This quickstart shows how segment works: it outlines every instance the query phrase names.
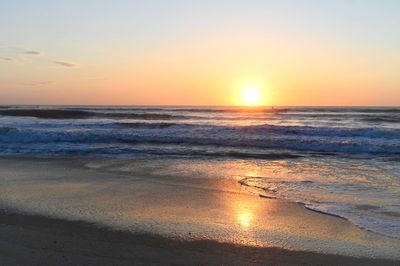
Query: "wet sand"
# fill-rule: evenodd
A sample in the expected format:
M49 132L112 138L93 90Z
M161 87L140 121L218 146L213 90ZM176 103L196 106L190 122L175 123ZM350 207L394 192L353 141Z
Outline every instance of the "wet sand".
M90 265L173 264L210 264L347 265L399 265L399 253L400 241L360 229L346 220L307 210L301 205L284 201L261 198L244 190L237 181L232 179L184 178L172 175L156 175L148 169L158 169L163 174L165 165L173 162L141 160L129 162L106 160L87 160L2 158L0 162L0 202L3 210L0 214L0 260L7 265L80 265Z
M290 251L277 248L258 248L204 240L196 241L186 241L148 234L135 234L103 228L89 223L68 221L40 216L25 215L12 212L0 211L0 259L3 265L126 265L155 264L196 265L203 264L250 265L254 264L275 265L399 265L395 261L376 259L355 258L335 255L327 255L310 252Z

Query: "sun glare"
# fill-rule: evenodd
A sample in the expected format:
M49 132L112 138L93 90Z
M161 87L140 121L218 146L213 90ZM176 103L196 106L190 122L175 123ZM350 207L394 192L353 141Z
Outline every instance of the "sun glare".
M261 102L261 92L259 88L255 87L247 87L243 89L242 96L242 100L244 105L254 106L255 105L259 105Z

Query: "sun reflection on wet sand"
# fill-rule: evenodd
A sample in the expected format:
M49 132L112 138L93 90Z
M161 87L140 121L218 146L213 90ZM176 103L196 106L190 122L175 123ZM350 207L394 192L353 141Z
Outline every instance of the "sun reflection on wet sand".
M247 211L243 211L243 212L238 213L237 218L239 223L242 227L246 229L250 226L253 219L253 214Z
M235 210L236 214L237 221L242 228L243 229L248 230L252 225L256 216L259 215L257 212L259 208L257 208L259 204L258 205L258 201L254 200L247 200L243 201L243 197L242 200L234 202L233 206ZM252 167L251 168L251 169L245 173L245 175L241 177L243 178L248 177L256 177L260 175L260 172Z

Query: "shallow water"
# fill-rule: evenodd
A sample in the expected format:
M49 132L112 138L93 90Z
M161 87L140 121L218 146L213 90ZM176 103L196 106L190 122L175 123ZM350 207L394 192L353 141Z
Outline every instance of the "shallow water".
M182 169L175 163L171 173L193 176L201 174L212 177L234 176L249 191L266 197L281 198L291 201L304 203L308 208L343 217L364 228L393 237L400 238L400 108L306 108L302 107L274 108L174 107L103 107L7 106L0 109L0 155L47 156L85 156L91 158L105 157L122 158L175 158L182 161ZM185 168L187 159L191 160L190 168Z

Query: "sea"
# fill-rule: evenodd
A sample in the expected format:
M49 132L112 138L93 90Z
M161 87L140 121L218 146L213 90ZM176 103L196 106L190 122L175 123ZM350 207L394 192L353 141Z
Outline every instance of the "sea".
M212 166L213 170L233 162L255 169L239 176L238 182L250 192L262 197L274 198L301 203L308 209L344 218L362 228L395 238L400 238L400 107L254 107L250 108L234 107L182 106L0 106L0 156L25 157L68 157L109 158L128 160L140 158L159 159L189 160Z

